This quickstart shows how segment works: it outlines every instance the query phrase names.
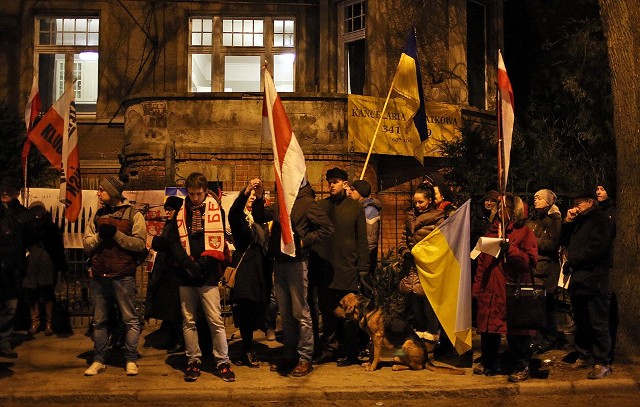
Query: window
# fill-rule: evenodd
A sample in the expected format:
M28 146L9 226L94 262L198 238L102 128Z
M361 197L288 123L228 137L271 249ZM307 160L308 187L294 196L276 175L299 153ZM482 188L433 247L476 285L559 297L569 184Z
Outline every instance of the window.
M294 92L295 52L295 23L294 19L276 18L232 18L199 16L190 18L189 71L190 92L199 92L223 91L228 92L261 92L261 67L266 60L272 73L277 90L281 92Z
M342 4L340 12L342 41L341 59L344 73L343 77L345 92L351 94L363 94L366 74L366 20L367 6L366 1L350 1Z
M36 36L35 51L38 73L39 89L43 103L45 109L61 96L67 87L73 86L77 113L95 114L98 91L98 59L99 17L36 17Z
M482 109L486 109L486 96L487 92L486 67L486 6L475 1L467 0L467 75L468 97L468 105Z

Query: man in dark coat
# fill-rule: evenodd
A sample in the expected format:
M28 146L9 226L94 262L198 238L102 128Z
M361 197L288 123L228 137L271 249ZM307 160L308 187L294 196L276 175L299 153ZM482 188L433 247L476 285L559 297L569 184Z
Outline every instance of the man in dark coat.
M610 300L609 271L609 257L613 239L611 222L606 214L598 207L595 195L591 190L573 196L573 207L568 210L561 230L561 244L566 247L567 259L564 265L564 273L570 275L569 289L576 328L575 337L575 347L580 357L574 364L578 367L594 367L587 377L591 379L601 379L611 374L611 340L609 328L609 304Z
M278 204L265 207L262 185L256 185L256 198L252 206L252 214L255 222L262 223L273 221L269 245L269 254L273 259L275 293L283 322L284 358L278 362L271 364L271 370L289 374L294 377L301 377L310 373L313 369L311 362L314 343L311 316L307 299L309 251L313 246L330 237L334 231L333 225L327 216L320 208L314 198L315 193L304 177L290 214L290 222L294 233L295 253L293 257L282 252L280 242L282 236Z
M0 209L0 357L17 358L17 354L11 347L9 340L13 330L14 318L16 312L20 289L20 284L25 268L25 250L23 242L23 228L18 220L19 216L28 210L17 199L20 189L19 181L11 177L4 177L0 185L0 196L1 200Z
M320 201L319 205L327 214L336 229L333 238L324 241L314 249L314 254L310 261L310 269L316 273L322 273L323 281L318 287L318 301L323 323L321 352L316 361L322 363L334 360L339 344L344 345L344 357L338 360L338 366L346 366L358 363L357 326L353 321L339 320L333 312L341 299L347 294L359 292L360 278L368 275L368 245L365 213L361 204L347 197L345 185L349 175L338 167L327 171L326 178L329 188L330 196Z

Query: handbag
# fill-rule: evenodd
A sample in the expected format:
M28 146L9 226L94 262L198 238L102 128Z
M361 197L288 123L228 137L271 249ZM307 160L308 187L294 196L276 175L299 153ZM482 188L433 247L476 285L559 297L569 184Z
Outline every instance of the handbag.
M515 283L507 283L506 290L507 324L508 329L543 329L546 325L546 287L543 285L535 284L532 270L531 270L531 283L520 283L520 276Z
M227 267L224 272L221 281L222 285L227 288L233 289L235 285L235 278L236 272L243 260L246 254L249 250L253 243L253 241L247 248L241 257L236 267Z

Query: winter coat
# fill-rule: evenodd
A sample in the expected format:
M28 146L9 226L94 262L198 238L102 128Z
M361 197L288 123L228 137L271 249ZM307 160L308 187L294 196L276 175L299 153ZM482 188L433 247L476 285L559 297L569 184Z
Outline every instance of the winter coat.
M179 322L182 320L181 307L179 293L180 280L177 278L180 271L175 259L171 255L170 251L165 252L157 252L154 260L153 267L148 279L145 314L146 319L152 318L164 321ZM171 220L167 220L159 236L166 237L170 236L172 225Z
M479 333L487 333L521 335L530 335L534 331L509 329L507 325L506 292L506 282L516 282L518 278L525 283L531 282L531 273L536 267L538 258L537 241L532 231L526 226L510 222L506 227L506 236L510 244L505 258L502 252L497 258L482 252L478 258L477 272L473 284L473 295L477 300L478 311L477 316L477 325ZM500 221L496 219L487 237L497 237Z
M536 237L538 246L538 261L535 273L535 283L545 285L548 294L552 294L556 292L560 272L559 253L560 235L562 223L561 214L557 207L554 205L541 213L535 209L526 224L533 232Z
M314 248L309 264L310 273L320 276L320 285L326 287L338 290L351 291L357 291L360 283L360 272L364 277L368 272L368 247L366 221L363 207L360 203L347 197L346 192L337 197L328 197L318 202L321 209L327 214L335 229L332 238L324 240Z
M245 211L246 203L250 195L246 195L241 191L229 210L229 222L236 250L234 251L232 265L236 267L235 286L232 292L233 299L245 299L262 304L266 304L269 298L271 290L271 271L267 265L265 256L268 237L268 229L255 222L251 222Z
M296 251L294 258L283 253L280 248L281 234L281 228L279 218L279 208L277 204L266 207L264 198L257 198L252 205L252 213L255 222L262 224L273 221L269 242L268 251L270 256L279 262L291 262L308 260L309 252L311 247L330 237L334 233L334 228L329 218L314 199L315 194L311 186L307 184L299 189L297 196L291 211L290 218L293 230Z
M224 269L228 263L219 260L211 256L201 256L205 249L204 232L204 215L203 218L203 228L202 232L196 233L191 233L191 227L193 215L192 202L187 196L184 203L186 207L186 215L185 220L187 227L190 251L189 255L181 244L179 230L177 223L176 218L172 219L169 223L170 225L167 236L170 243L170 247L169 252L173 259L175 266L174 270L178 278L179 285L192 287L217 286ZM185 269L186 265L190 261L189 257L198 263L199 267L200 275L195 277L190 275ZM223 223L223 229L226 228L225 221L225 213L221 207L221 212Z
M14 199L6 204L0 204L0 301L19 298L20 285L25 268L25 252L23 226L17 219L28 210L16 199Z
M362 207L363 205L366 220L367 240L369 253L377 252L380 230L380 226L381 222L380 213L382 206L380 202L372 198L364 198L361 202Z
M134 210L126 199L115 206L104 206L97 210L92 222L88 223L83 239L84 250L90 254L91 268L94 276L100 276L110 278L135 275L137 267L137 260L140 254L145 251L147 230L144 215ZM118 229L113 238L104 240L98 235L98 227L103 224L112 224Z
M64 250L64 246L62 234L60 230L52 220L50 215L42 206L35 206L27 211L28 219L25 225L25 243L28 248L28 252L26 273L22 282L23 287L29 289L33 289L44 286L54 286L57 281L58 272L66 273L68 269Z
M444 211L439 209L431 208L424 212L418 212L415 208L408 211L405 218L405 226L403 230L401 241L398 248L398 255L404 259L401 271L402 279L399 286L400 292L404 294L416 294L422 296L426 296L419 279L413 258L410 253L411 249L433 231L437 225L444 221Z
M613 241L613 229L610 218L595 204L593 209L576 217L573 222L563 222L561 234L561 244L566 247L566 253L567 259L564 266L564 272L570 274L569 293L576 295L587 295L606 294L610 292L609 277L609 266L610 252Z

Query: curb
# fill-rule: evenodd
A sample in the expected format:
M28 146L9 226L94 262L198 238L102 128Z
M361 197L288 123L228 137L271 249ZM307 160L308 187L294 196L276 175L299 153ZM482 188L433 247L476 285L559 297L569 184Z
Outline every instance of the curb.
M278 389L258 389L254 392L249 393L231 388L223 390L216 390L203 388L178 390L174 389L161 390L115 391L108 393L50 393L40 394L36 392L28 394L20 393L0 393L0 404L7 402L36 403L75 403L90 404L137 402L173 402L182 396L188 396L191 401L205 401L284 402L298 400L332 401L345 400L395 400L485 398L496 397L565 395L577 395L615 393L625 393L630 394L640 392L640 381L624 379L585 380L558 382L537 381L519 384L489 385L461 388L447 388L416 390L415 388L393 388L387 389L377 388L366 390L355 389L349 390L335 388L311 389L301 387L295 388L289 387Z

